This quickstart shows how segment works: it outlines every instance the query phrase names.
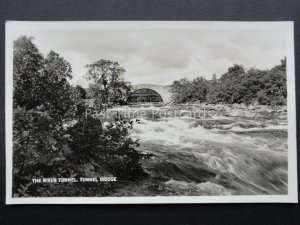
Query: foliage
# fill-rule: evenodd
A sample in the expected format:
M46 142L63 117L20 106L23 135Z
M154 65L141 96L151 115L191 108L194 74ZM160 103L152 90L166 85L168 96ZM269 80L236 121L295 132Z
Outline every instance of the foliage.
M193 78L191 91L193 94L192 102L193 101L199 101L201 102L206 100L207 88L207 86L205 78L201 77L198 77L194 79Z
M84 88L80 85L76 85L75 88L76 91L78 91L80 98L85 99L86 99L87 95L87 91L84 89L86 88Z
M38 88L36 84L40 84L42 79L42 75L41 71L44 65L43 58L36 46L32 42L32 38L28 38L24 36L20 36L17 40L14 41L13 60L14 100L14 104L29 109L35 108L37 106L42 104L42 100L40 97Z
M219 80L206 82L203 78L197 78L192 81L186 79L182 79L174 82L172 86L173 98L174 103L182 103L200 101L200 102L204 101L215 104L216 103L228 103L226 104L242 103L251 104L255 102L265 105L285 105L287 96L286 77L286 59L283 59L280 64L268 70L261 70L254 68L252 68L246 71L242 65L234 65L228 69L226 73L221 76Z
M87 75L88 79L92 81L92 83L89 88L90 95L95 99L95 104L101 109L112 106L114 104L126 102L128 96L132 89L130 83L124 80L123 75L125 73L125 69L118 64L120 63L102 59L91 64L86 65L88 70Z
M239 91L240 95L242 95L240 99L243 103L250 104L256 101L258 101L258 92L263 89L263 85L262 78L263 78L267 75L268 71L266 70L259 70L255 68L251 68L251 69L247 71L247 72L241 81L241 83L239 86Z
M68 131L72 139L70 146L73 152L67 157L76 164L82 164L91 163L100 170L104 170L118 177L118 179L135 179L144 175L140 162L142 155L133 148L138 146L138 141L133 141L129 136L129 131L133 126L133 121L127 121L116 116L115 120L110 122L102 129L101 121L98 118L88 117L79 122Z
M287 91L286 81L287 83L286 74L286 58L282 60L281 59L281 64L271 69L261 80L262 85L262 89L258 91L257 96L258 100L261 104L274 105L286 105Z
M206 97L207 87L205 78L199 77L191 81L185 78L178 81L174 81L171 90L173 94L172 96L174 104L175 103L184 103L188 102L201 101L199 102L205 101Z
M39 107L48 111L53 118L57 120L61 120L67 117L67 114L75 108L76 102L76 94L73 90L67 79L72 79L71 73L72 71L70 64L56 53L52 51L45 58L41 55L36 47L32 42L31 38L23 36L14 41L14 103L16 107L19 106L24 108L27 110L36 109Z
M76 104L76 94L67 79L73 77L71 76L72 70L70 64L56 53L52 51L47 55L44 61L45 65L43 72L43 79L40 85L39 84L40 91L39 93L43 102L43 106L45 106L46 110L49 110L51 116L59 120L61 120L71 115L69 115L74 108Z
M234 66L229 68L227 73L223 74L220 79L220 83L219 90L220 93L218 97L219 98L221 102L230 103L230 104L235 103L240 103L242 102L242 98L243 96L241 94L243 87L240 88L241 81L243 80L243 76L245 75L245 71L242 65L234 65Z
M14 113L13 146L13 188L14 186L13 193L26 196L30 192L34 192L37 190L30 190L33 188L31 179L35 177L53 177L68 175L61 172L65 161L64 150L68 148L66 139L64 137L64 128L53 122L53 120L47 111L42 112L35 110L25 110L19 107ZM27 193L22 192L22 187L27 187Z
M44 58L39 52L36 46L32 43L32 39L23 36L14 41L14 113L13 136L13 195L21 197L26 196L95 196L108 195L115 184L103 183L52 183L36 184L32 183L32 178L63 177L67 178L92 177L107 175L116 176L120 179L134 179L144 174L140 162L141 157L139 153L134 147L138 145L138 141L133 141L129 136L129 131L132 127L132 122L120 120L112 121L104 129L100 120L92 117L85 117L86 106L85 102L86 92L81 86L72 87L68 81L72 72L70 64L63 58L56 53L52 51ZM103 90L109 100L114 102L121 99L119 91L127 90L127 84L120 76L125 71L114 62L108 67L102 67L111 71L104 74L102 78L103 83L107 78L108 83ZM99 80L93 77L94 85L100 85Z

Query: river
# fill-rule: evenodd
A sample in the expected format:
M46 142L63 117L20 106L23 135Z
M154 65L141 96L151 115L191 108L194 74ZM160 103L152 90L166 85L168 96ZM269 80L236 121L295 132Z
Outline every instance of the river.
M158 107L154 106L146 107L130 107L130 110L145 111L147 112L138 118L140 122L135 124L131 134L132 139L140 139L140 146L137 150L155 154L151 158L143 159L142 165L149 175L147 178L122 184L115 192L114 196L192 196L215 195L264 195L287 194L287 116L285 110L273 111L267 107L261 110L253 109L234 109L229 107L217 111L215 106L205 111L214 113L206 117L200 114L191 116L191 110L195 112L195 106L186 106ZM117 111L128 110L128 107L113 109ZM173 113L177 110L181 112L177 116ZM204 109L200 107L196 107L199 112Z

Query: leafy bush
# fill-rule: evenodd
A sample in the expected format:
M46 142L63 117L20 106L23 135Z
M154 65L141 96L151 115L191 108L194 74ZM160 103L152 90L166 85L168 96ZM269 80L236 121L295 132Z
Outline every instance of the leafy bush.
M53 120L48 113L35 110L25 110L20 108L14 112L13 147L13 193L18 195L25 196L29 194L36 194L31 179L37 177L41 178L44 177L63 177L69 175L63 172L63 169L65 165L64 149L68 148L66 139L64 137L65 131L61 125L53 123ZM26 191L23 191L24 187L26 187Z
M138 145L138 141L133 141L129 136L129 130L132 129L133 121L126 121L119 118L115 118L115 121L110 122L102 129L101 121L98 118L88 117L80 120L76 125L69 129L68 133L72 139L70 146L72 150L72 154L69 155L69 160L77 164L83 164L90 163L100 171L106 171L121 179L130 180L138 178L145 175L140 163L141 155L134 147Z

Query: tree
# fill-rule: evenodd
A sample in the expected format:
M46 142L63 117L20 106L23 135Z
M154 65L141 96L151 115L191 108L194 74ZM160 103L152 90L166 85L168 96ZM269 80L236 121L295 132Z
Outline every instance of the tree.
M239 65L235 65L227 70L229 71L222 75L220 80L217 85L211 85L209 88L210 90L207 97L207 100L212 103L222 102L225 103L243 103L250 104L258 101L260 104L267 105L285 105L287 96L286 81L286 59L281 60L281 64L274 67L269 70L261 70L254 68L252 68L247 71L244 70L243 66Z
M175 103L182 103L193 102L197 101L201 102L206 100L207 88L206 80L202 77L197 77L191 81L185 78L182 79L178 81L174 81L171 90L173 94L172 96L174 104Z
M89 88L91 94L94 99L95 97L95 102L98 107L102 109L113 105L119 103L125 102L128 96L131 91L131 87L130 83L125 81L123 77L125 70L124 68L120 66L118 62L114 62L109 60L105 60L101 59L101 60L95 62L91 64L86 65L88 71L87 73L88 79L92 81L92 83Z
M218 81L214 80L210 82L206 82L204 78L199 77L191 81L185 78L174 82L172 86L173 100L176 103L182 103L198 101L207 101L214 104L217 103L225 103L229 104L238 103L242 103L251 104L255 102L266 105L285 105L287 96L286 75L286 59L284 58L281 62L281 64L274 67L269 70L261 70L254 68L252 68L246 71L242 65L238 65L236 64L229 68L227 72L221 76L221 77Z
M76 93L72 91L72 88L68 81L71 77L72 70L70 64L56 53L52 51L44 58L32 41L32 39L25 36L22 36L15 41L14 42L14 68L13 72L14 82L14 102L15 106L23 107L27 110L36 109L42 109L45 111L49 111L50 115L55 119L62 120L67 112L74 108L76 97Z
M172 95L172 99L174 103L185 103L189 101L190 91L191 84L189 80L185 78L183 78L178 81L174 81L172 86L171 89Z
M52 51L44 58L36 47L32 42L32 39L23 36L14 41L14 100L13 150L14 176L13 181L14 193L20 196L26 196L28 192L34 195L43 190L33 186L31 180L35 176L43 177L60 176L71 176L70 173L62 173L63 168L69 167L70 170L72 165L67 162L64 154L69 149L68 142L70 138L66 136L66 131L64 127L63 120L67 118L71 118L71 114L76 114L76 94L66 79L71 78L71 65L56 53Z
M240 65L235 64L235 65L229 68L227 72L228 73L223 74L220 79L220 88L218 97L221 101L221 102L233 104L231 103L242 103L242 97L241 92L243 91L240 85L242 80L243 80L245 73L244 66Z
M70 64L58 54L52 51L44 58L29 38L21 37L15 41L14 50L14 113L13 136L13 190L14 196L92 196L107 195L111 188L111 184L107 187L103 184L86 184L74 183L66 185L62 183L34 185L31 178L56 177L64 177L73 178L77 177L100 176L109 173L118 176L122 179L133 179L145 175L140 163L142 156L134 147L138 145L138 141L131 140L129 131L132 127L133 122L117 119L108 123L105 130L99 118L85 117L86 106L84 101L85 91L81 86L72 87L67 80L72 78L72 72ZM120 78L123 70L114 62L103 77L104 93L112 100L121 99L119 92L126 88L126 82ZM97 85L101 84L98 79Z
M194 101L198 101L202 102L206 100L207 88L207 86L205 78L201 77L197 77L192 81L191 94L192 92L191 100Z
M87 95L87 91L84 89L86 88L84 88L80 85L76 85L75 87L75 91L77 91L79 93L80 97L80 98L85 99L86 99Z
M250 104L258 101L258 92L262 89L264 85L262 80L266 75L269 72L266 70L259 70L255 68L250 68L252 69L248 70L241 82L239 86L239 92L241 95L240 99L241 98L243 103Z
M281 59L281 64L276 66L269 70L267 74L261 79L262 84L263 82L263 87L258 93L258 99L260 104L275 105L285 105L286 103L287 94L286 65L286 59L285 57L282 61Z
M44 61L45 65L42 75L43 81L40 85L41 89L39 93L43 103L43 106L49 111L51 116L57 119L61 120L69 116L68 113L75 109L77 100L79 97L79 93L76 93L67 80L72 78L71 72L72 73L71 65L63 58L53 51L50 51Z
M35 107L42 104L42 100L40 97L39 91L42 89L36 84L40 84L42 80L42 72L44 65L43 57L33 42L31 37L22 36L14 41L13 60L13 70L14 104L28 109L37 108Z

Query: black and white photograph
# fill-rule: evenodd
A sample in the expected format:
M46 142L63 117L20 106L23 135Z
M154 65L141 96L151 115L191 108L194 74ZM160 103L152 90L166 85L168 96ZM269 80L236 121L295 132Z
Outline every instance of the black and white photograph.
M65 204L168 203L233 203L256 202L298 202L297 190L295 88L293 22L200 22L129 21L101 22L21 22L7 21L6 26L6 174L6 204L42 204L46 203Z

